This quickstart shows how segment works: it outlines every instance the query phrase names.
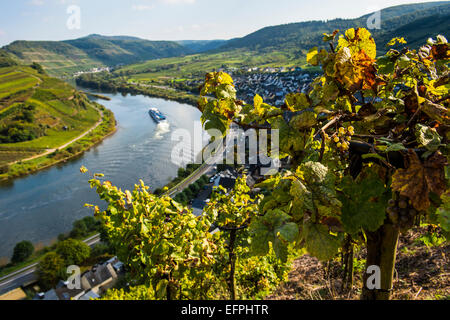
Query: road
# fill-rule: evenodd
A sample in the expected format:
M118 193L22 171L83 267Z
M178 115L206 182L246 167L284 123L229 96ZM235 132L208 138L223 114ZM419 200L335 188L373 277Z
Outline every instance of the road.
M205 162L202 166L189 177L172 189L168 191L167 195L173 198L175 196L182 191L198 180L204 175L213 173L215 167L219 162L217 161L224 152L223 144L217 151L216 151L212 161Z
M30 265L1 278L0 279L0 295L10 291L21 286L25 286L34 282L37 280L37 269L38 263L33 263L35 264ZM100 241L100 236L101 235L97 234L83 241L88 245L92 247Z

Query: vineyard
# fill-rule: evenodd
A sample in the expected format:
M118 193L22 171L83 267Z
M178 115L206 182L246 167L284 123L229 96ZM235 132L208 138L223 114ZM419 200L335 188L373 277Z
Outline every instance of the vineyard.
M37 65L27 66L16 66L0 68L0 166L2 166L2 175L7 172L6 166L20 160L29 158L35 155L60 146L83 133L95 124L99 117L98 112L84 96L78 93L69 85L60 80L48 77Z
M404 38L391 39L387 53L377 58L377 47L371 34L363 28L323 35L326 49L312 48L307 55L308 64L322 69L322 75L315 79L308 93L292 93L286 97L284 106L279 108L266 104L258 94L251 105L237 99L233 80L226 72L207 73L198 104L205 129L219 129L225 137L231 124L235 124L246 130L271 130L270 139L275 139L274 130L279 133L279 154L271 154L281 159L289 158L290 167L264 179L256 186L262 191L255 193L247 186L245 175L238 180L232 192L218 187L201 217L195 217L189 209L166 196L159 197L150 193L142 181L131 191L121 191L97 173L89 183L108 205L106 210L94 209L119 257L128 267L135 286L131 289L111 290L105 299L233 299L264 299L286 280L294 260L306 254L325 263L340 263L342 292L351 292L357 277L361 286L359 297L364 300L387 300L392 297L399 238L412 230L426 230L426 236L441 243L450 239L450 201L448 159L450 79L449 72L450 46L443 35L430 40L418 50L409 50ZM357 256L364 251L364 261Z

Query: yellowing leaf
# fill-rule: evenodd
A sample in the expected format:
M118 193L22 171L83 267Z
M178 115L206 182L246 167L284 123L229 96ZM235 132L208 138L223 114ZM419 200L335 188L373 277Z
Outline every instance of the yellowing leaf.
M401 44L407 44L407 41L402 37L396 37L389 41L387 45L389 46L393 46L398 43Z
M352 56L359 53L363 51L372 59L376 59L376 45L374 40L371 34L367 29L363 28L359 28L355 31L354 29L350 29L346 31L345 36L340 37L338 45L340 49L346 47L350 49Z
M262 115L263 111L263 108L262 110L261 106L263 102L263 101L262 97L257 94L256 94L254 98L254 104L255 110L258 115Z
M311 49L310 50L307 55L307 62L312 65L315 66L316 66L319 64L318 55L318 49L319 48L315 47Z
M430 205L429 192L433 192L440 196L445 192L446 188L445 171L444 169L447 164L447 159L439 152L435 153L432 157L422 164L418 156L413 150L409 150L407 158L409 163L408 169L400 169L395 172L392 178L392 189L404 196L409 198L415 208L419 211L424 211L428 209Z

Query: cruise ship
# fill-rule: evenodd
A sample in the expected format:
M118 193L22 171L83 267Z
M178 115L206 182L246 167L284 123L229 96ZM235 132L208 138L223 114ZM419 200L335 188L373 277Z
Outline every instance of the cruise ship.
M158 123L162 121L166 120L166 118L159 110L155 108L151 108L149 111L150 116L152 117L154 121Z

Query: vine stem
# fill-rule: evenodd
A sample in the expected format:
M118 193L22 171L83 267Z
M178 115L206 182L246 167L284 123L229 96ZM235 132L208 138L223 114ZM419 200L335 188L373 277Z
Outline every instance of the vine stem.
M236 255L234 251L235 247L236 236L237 230L231 230L230 233L229 253L230 269L230 276L229 280L230 292L231 300L235 301L236 299L236 292L235 273L236 259Z
M316 139L322 134L329 128L339 121L342 117L342 115L338 115L329 122L319 130L319 132L315 135L314 139Z

